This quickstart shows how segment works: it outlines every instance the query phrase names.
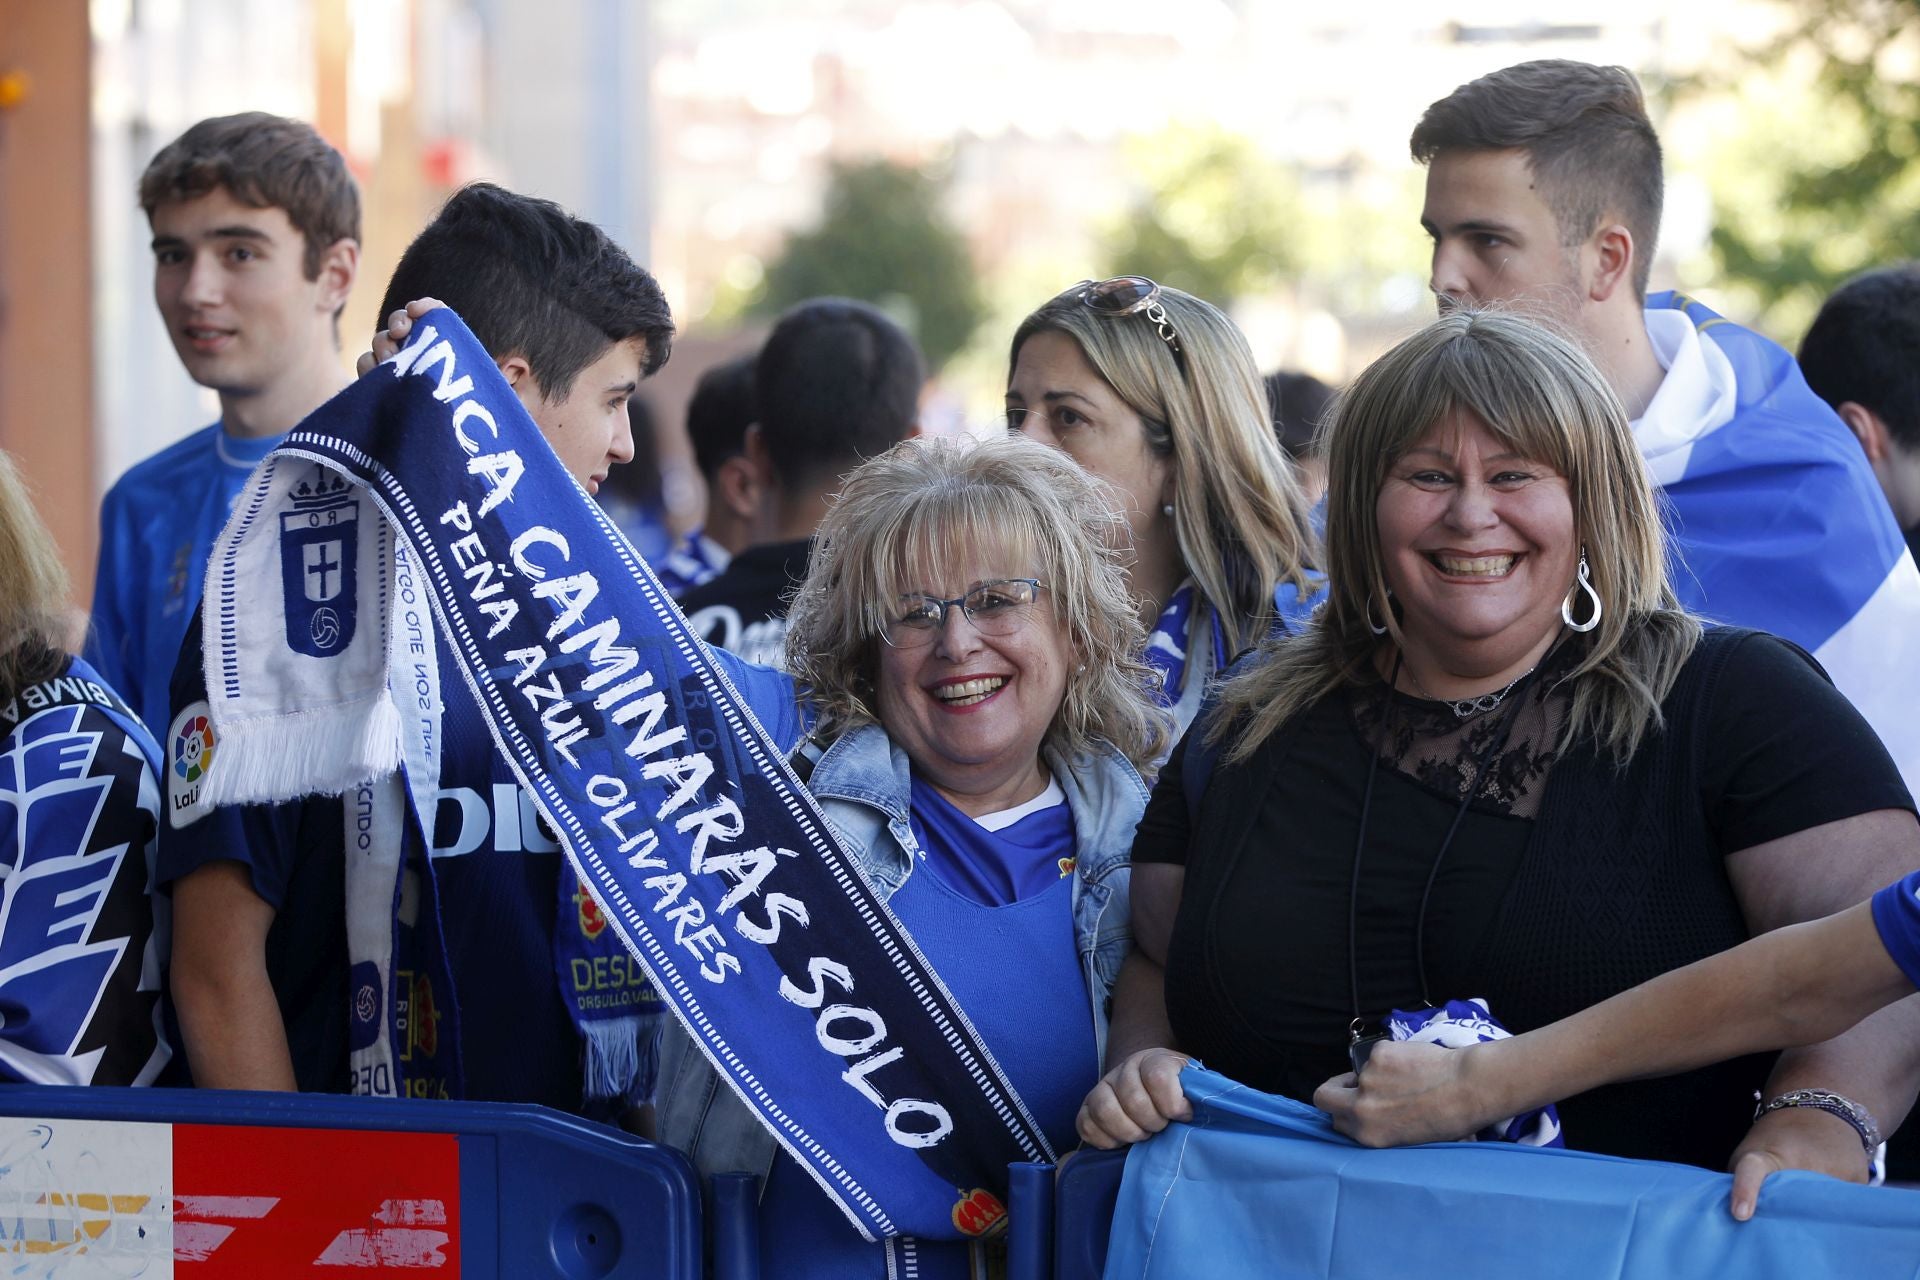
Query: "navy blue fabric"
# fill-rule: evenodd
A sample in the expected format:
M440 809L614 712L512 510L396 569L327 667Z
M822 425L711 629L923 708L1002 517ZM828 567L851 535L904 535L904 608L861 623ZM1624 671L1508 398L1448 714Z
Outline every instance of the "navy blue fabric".
M441 790L431 845L448 967L461 987L489 995L462 1005L460 1023L464 1094L470 1100L536 1103L575 1113L583 1112L579 1042L562 997L553 960L556 897L562 864L557 843L539 829L533 807L494 747L468 697L449 698ZM267 941L267 968L285 1024L297 1080L303 1092L348 1090L346 1009L348 1001L343 862L344 810L350 798L308 797L276 804L220 807L185 828L162 831L158 881L167 887L210 861L234 861L246 867L254 890L277 913ZM183 707L205 698L197 616L176 674L176 698ZM442 687L459 691L458 677L442 659Z

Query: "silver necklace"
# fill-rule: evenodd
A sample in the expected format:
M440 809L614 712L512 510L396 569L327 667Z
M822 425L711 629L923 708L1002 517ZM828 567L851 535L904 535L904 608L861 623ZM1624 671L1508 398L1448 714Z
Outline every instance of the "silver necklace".
M1411 668L1404 669L1421 695L1431 701L1439 702L1447 706L1458 719L1465 720L1496 709L1513 689L1537 668L1537 663L1500 690L1463 699L1445 699L1437 697L1427 690Z

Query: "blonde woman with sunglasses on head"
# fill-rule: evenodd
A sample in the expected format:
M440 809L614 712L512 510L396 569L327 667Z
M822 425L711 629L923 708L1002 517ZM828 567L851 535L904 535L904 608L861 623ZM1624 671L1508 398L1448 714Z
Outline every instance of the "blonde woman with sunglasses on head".
M1013 337L1005 408L1011 430L1057 447L1122 494L1133 539L1129 581L1150 636L1146 657L1164 676L1163 698L1183 730L1199 708L1205 685L1232 656L1262 640L1287 618L1303 617L1320 587L1307 505L1290 465L1275 440L1262 378L1244 336L1218 308L1179 290L1133 275L1073 286L1024 319Z

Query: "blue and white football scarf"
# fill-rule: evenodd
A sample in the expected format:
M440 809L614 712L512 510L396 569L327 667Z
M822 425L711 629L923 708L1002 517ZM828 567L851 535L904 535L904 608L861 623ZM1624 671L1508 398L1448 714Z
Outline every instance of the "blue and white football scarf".
M1809 649L1881 737L1911 789L1920 786L1920 666L1911 660L1913 636L1920 635L1920 575L1857 442L1828 406L1810 390L1789 352L1679 293L1659 293L1646 300L1650 320L1664 312L1679 312L1692 322L1715 364L1723 358L1736 387L1730 418L1720 414L1697 423L1636 423L1636 437L1668 509L1676 589L1683 604L1716 621L1770 631Z
M1144 661L1162 675L1157 697L1162 707L1172 707L1183 701L1191 647L1197 642L1211 645L1211 672L1223 671L1228 661L1224 631L1214 609L1204 606L1195 583L1190 578L1177 588L1162 611L1148 639L1144 655ZM1196 621L1206 628L1204 636L1195 637Z
M1465 1001L1450 1000L1443 1006L1410 1012L1394 1009L1384 1021L1392 1040L1432 1044L1447 1048L1460 1048L1510 1038L1512 1033L1492 1015L1484 998L1475 998ZM1475 1133L1471 1140L1511 1142L1528 1146L1565 1148L1557 1108L1551 1104L1492 1124Z
M1196 607L1200 599L1196 584L1190 579L1177 588L1162 611L1148 639L1144 655L1144 661L1162 675L1157 698L1163 707L1177 704L1184 689ZM1205 609L1205 618L1210 627L1214 672L1224 669L1227 661L1224 632L1212 609Z
M869 1239L902 1234L957 1239L982 1195L1002 1196L1008 1162L1054 1158L1043 1135L959 1008L845 852L725 673L612 525L569 479L487 354L449 310L417 319L409 345L309 418L259 470L215 552L206 630L212 716L227 751L207 776L203 803L238 803L351 788L399 769L414 824L433 797L415 774L432 768L431 691L420 688L436 618L502 754L547 818L613 931L644 964L675 1014L741 1098ZM315 532L313 462L379 510L351 541ZM355 589L317 598L301 584L344 577L351 562ZM282 592L240 591L240 583L287 582Z
M151 893L153 841L158 828L160 758L151 737L131 711L85 662L74 657L61 673L0 702L0 1081L46 1084L144 1085L152 1083L172 1055L159 1026L160 958L164 953L164 915L157 926Z

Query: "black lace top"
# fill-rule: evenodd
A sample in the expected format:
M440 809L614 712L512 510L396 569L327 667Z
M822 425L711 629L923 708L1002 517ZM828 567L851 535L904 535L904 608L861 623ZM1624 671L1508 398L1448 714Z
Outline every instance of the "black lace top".
M1187 870L1167 961L1166 1002L1178 1044L1216 1069L1256 1087L1306 1100L1321 1081L1344 1070L1352 1005L1347 912L1367 774L1378 759L1361 858L1354 945L1362 1016L1422 1006L1422 967L1433 1002L1482 996L1515 1032L1553 1020L1666 970L1744 940L1746 929L1723 866L1726 855L1779 836L1872 809L1912 806L1882 746L1804 654L1755 633L1722 633L1704 642L1665 707L1669 719L1623 773L1589 744L1554 750L1571 699L1552 661L1497 709L1461 721L1447 705L1392 692L1379 683L1349 689L1296 716L1242 765L1217 764L1195 809L1184 794L1184 743L1162 773L1135 840L1134 861L1183 863ZM1744 1130L1765 1061L1598 1091L1560 1109L1570 1146L1718 1165ZM1435 858L1484 754L1486 775L1436 871Z
M1553 653L1494 706L1461 716L1452 702L1412 696L1377 683L1350 689L1344 698L1355 733L1372 746L1384 768L1395 770L1433 793L1458 800L1473 792L1472 805L1480 811L1522 817L1535 816L1555 757L1555 746L1570 705L1570 693L1561 679L1576 661L1571 651L1564 648ZM1476 787L1477 764L1486 758L1486 777Z

